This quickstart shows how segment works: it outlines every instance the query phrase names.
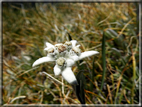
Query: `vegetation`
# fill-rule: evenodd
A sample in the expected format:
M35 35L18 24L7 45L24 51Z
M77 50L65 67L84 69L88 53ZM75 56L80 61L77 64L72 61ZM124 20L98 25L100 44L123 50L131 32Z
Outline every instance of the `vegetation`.
M32 67L33 62L47 54L44 50L46 41L54 44L67 41L71 38L78 41L81 46L82 51L97 50L100 54L86 58L76 64L73 68L74 74L84 83L80 82L82 90L81 97L83 97L83 92L85 97L84 96L86 104L139 104L139 36L138 27L137 10L138 8L136 3L6 3L2 2L3 11L2 9L3 45L3 104L80 104L80 103L71 85L64 81L63 81L61 76L55 77L53 71L54 63L45 63L33 68ZM45 71L53 77L62 82L66 85L64 87L53 79L46 75L41 73L41 72ZM64 89L64 95L62 92Z

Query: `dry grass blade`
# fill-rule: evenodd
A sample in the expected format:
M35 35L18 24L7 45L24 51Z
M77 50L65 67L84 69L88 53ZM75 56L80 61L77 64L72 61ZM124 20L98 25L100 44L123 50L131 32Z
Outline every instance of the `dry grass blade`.
M16 100L24 98L26 98L26 96L19 96L14 98L9 102L12 103Z

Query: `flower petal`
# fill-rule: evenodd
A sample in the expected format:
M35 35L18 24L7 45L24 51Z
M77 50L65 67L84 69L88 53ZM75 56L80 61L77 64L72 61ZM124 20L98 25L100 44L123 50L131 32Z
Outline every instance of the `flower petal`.
M76 45L77 41L75 40L71 40L70 42L72 43L72 47L74 47Z
M75 55L70 55L69 58L75 61L78 61L79 59L79 57L78 56L74 54Z
M76 62L72 59L68 59L70 58L66 59L67 65L67 67L72 67L75 63Z
M91 56L99 53L98 51L85 51L87 52L82 52L80 56L79 55L78 60L76 57L75 61L77 61L83 59L83 58Z
M68 67L64 69L62 73L63 78L70 84L75 85L79 84L78 83L76 78L72 70L71 71L71 67Z
M79 48L81 46L79 45L75 46Z
M55 65L54 69L54 73L56 77L57 76L61 73L61 69L57 66L59 65Z
M50 48L54 48L55 50L55 46L48 42L46 42L46 46L48 46L43 50L48 50Z
M37 65L41 64L45 62L48 62L55 61L55 59L51 57L48 56L40 58L33 63L32 67L33 67Z

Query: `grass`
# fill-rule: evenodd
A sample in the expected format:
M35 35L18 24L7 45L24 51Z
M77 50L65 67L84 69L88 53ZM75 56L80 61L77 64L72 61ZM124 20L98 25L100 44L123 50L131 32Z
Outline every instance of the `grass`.
M78 65L73 67L73 70L76 76L82 69L85 81L84 84L85 98L86 104L138 104L139 102L139 41L137 13L136 14L137 7L135 3L47 3L10 3L2 2L2 18L3 22L2 26L3 36L3 104L80 104L71 86L65 81L63 81L61 76L57 77L54 76L53 69L55 63L45 63L32 69L33 62L39 58L45 56L47 54L44 50L46 41L55 44L69 40L68 33L70 34L71 38L77 40L81 46L81 51L95 50L100 52L100 54L84 59L81 66L78 61ZM104 60L102 60L102 42L104 33L106 38L105 43L105 59L106 63L104 76L103 78L104 65L103 67ZM56 79L64 83L64 86L55 80ZM55 79L51 78L45 74L47 73ZM46 73L39 73L43 71Z

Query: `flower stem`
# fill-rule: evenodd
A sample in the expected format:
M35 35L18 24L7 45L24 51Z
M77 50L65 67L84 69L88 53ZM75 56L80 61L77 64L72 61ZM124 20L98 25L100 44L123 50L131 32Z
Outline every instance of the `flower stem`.
M45 74L54 80L62 85L64 85L64 84L53 77L49 74L45 72L41 72Z
M64 98L63 101L63 105L65 101L66 96L65 98L64 90L64 86L63 83L64 85L63 77L61 77L62 79L62 93Z

